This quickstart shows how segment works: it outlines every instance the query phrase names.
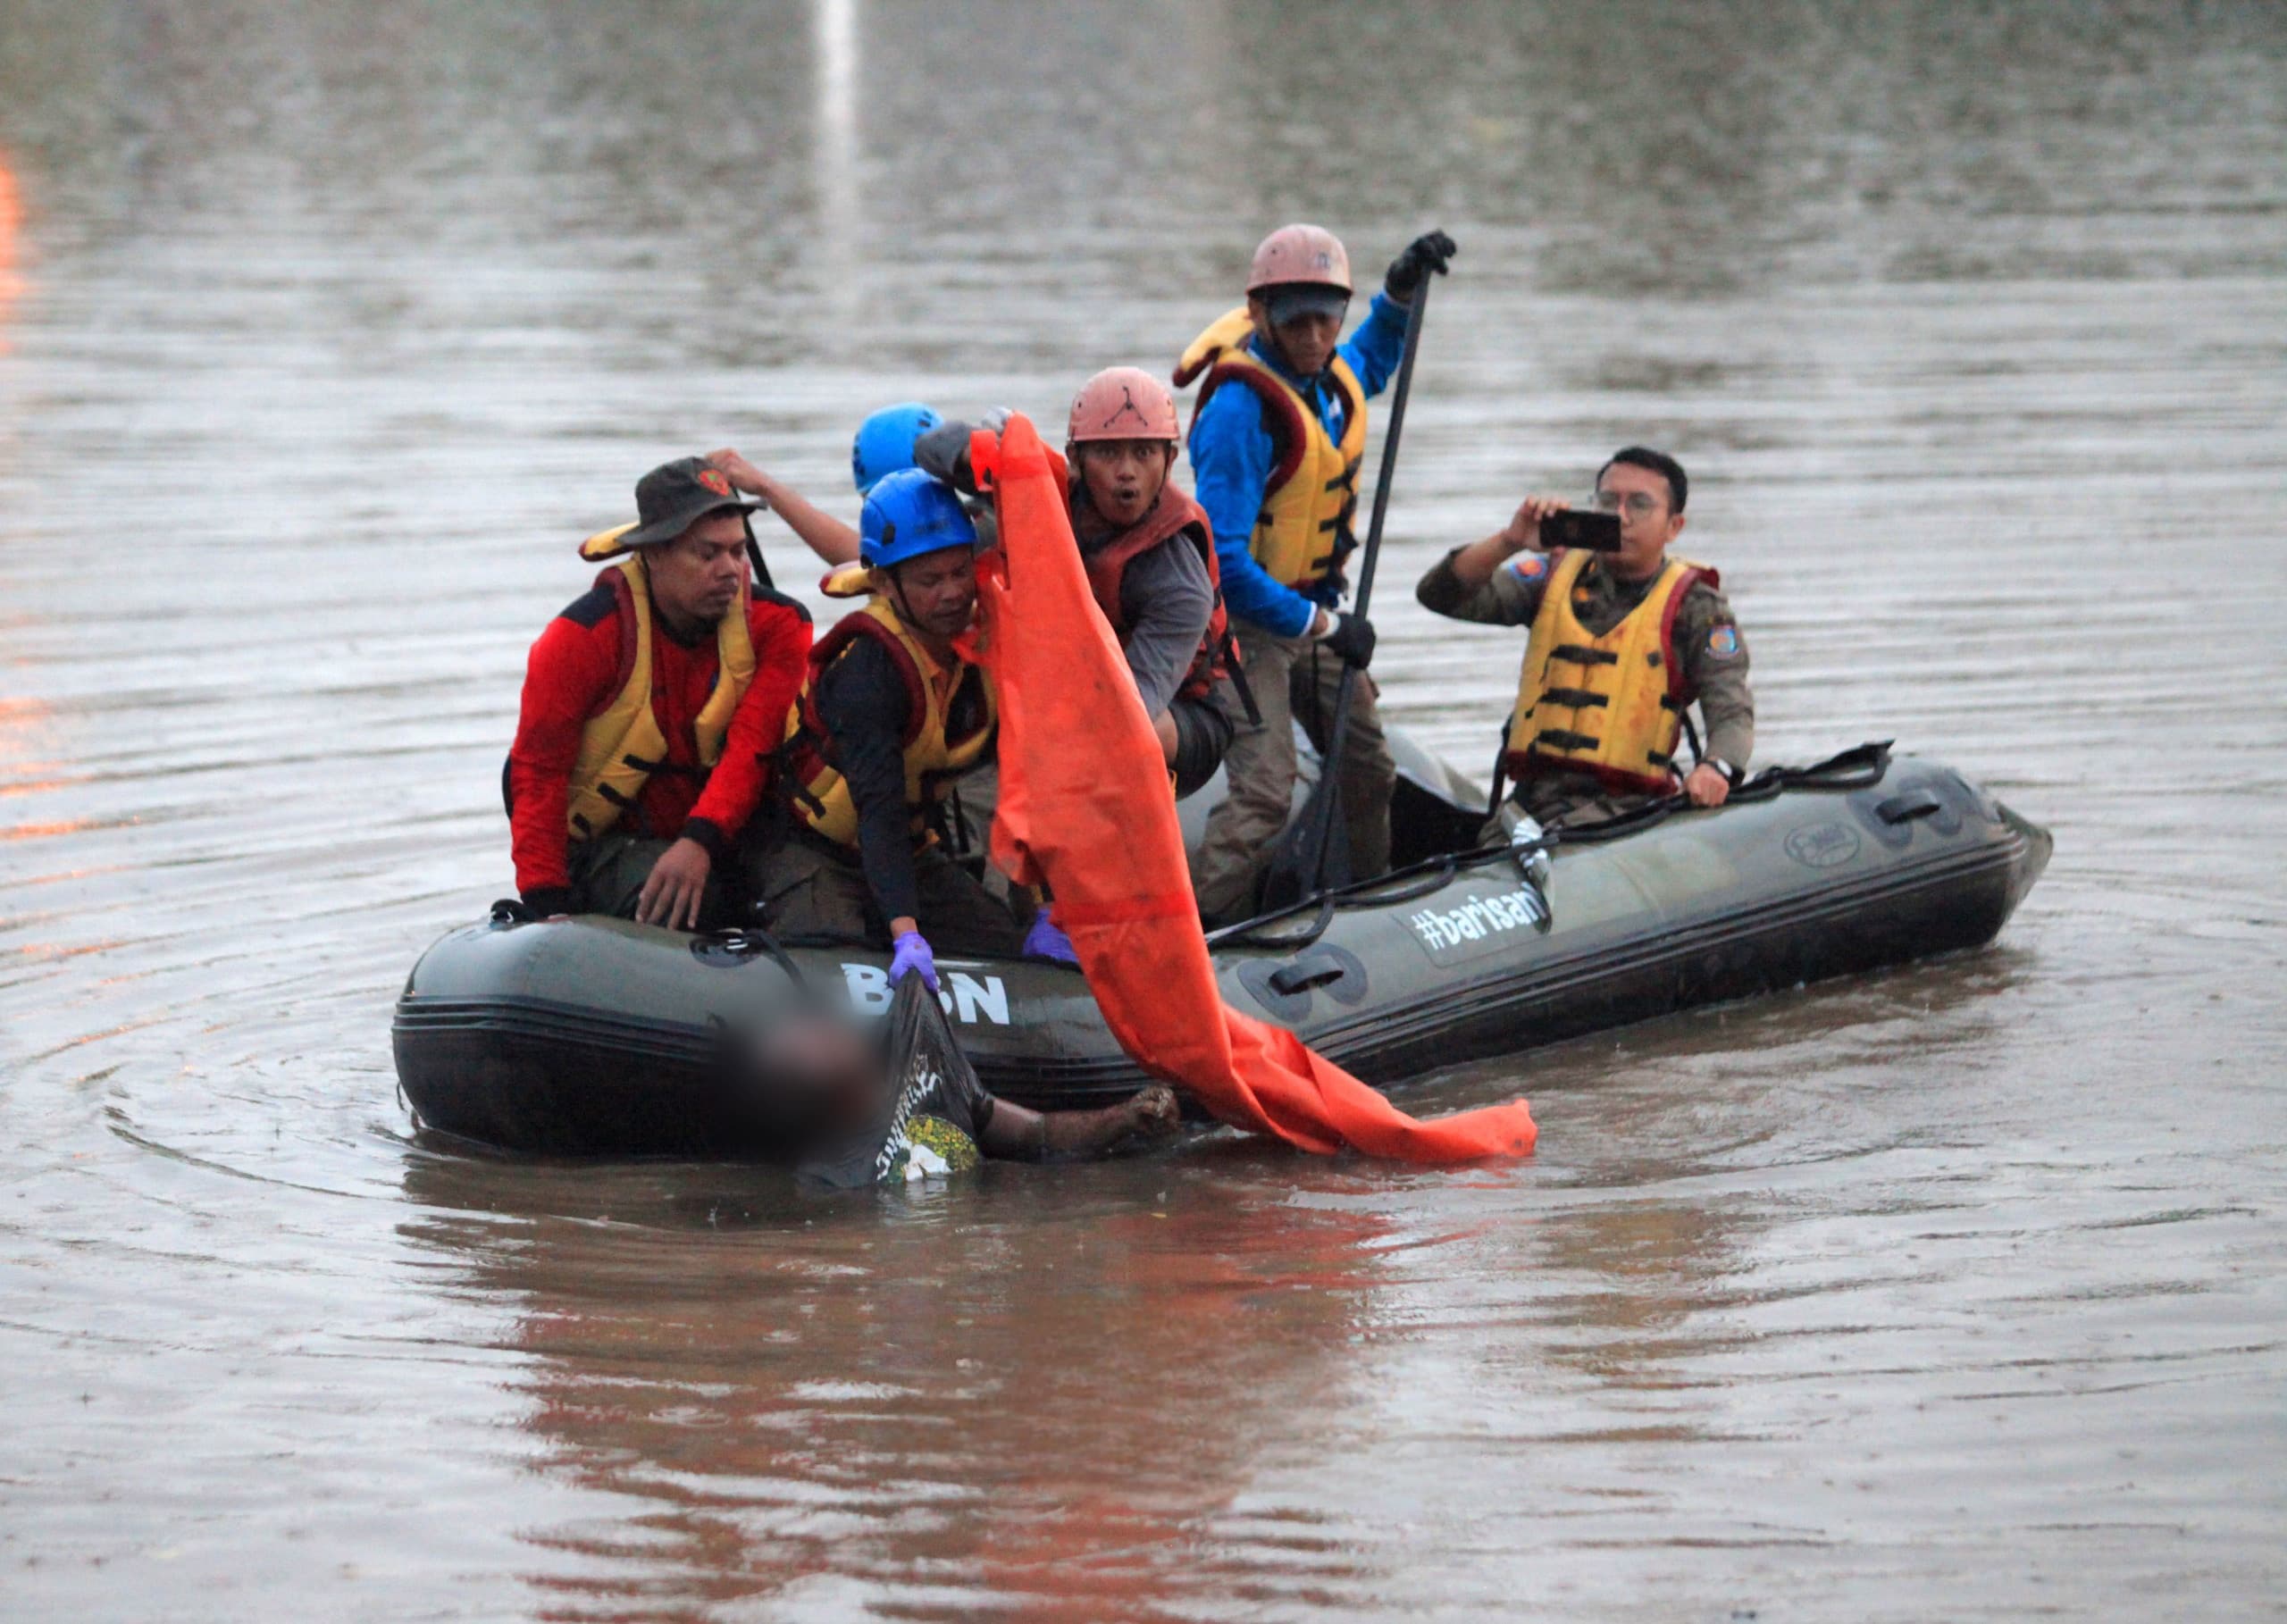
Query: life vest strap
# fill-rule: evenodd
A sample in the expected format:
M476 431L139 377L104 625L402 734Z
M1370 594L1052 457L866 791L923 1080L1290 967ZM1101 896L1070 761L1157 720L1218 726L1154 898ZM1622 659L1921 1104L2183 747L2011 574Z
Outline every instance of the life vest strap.
M1552 649L1551 661L1560 659L1580 666L1611 666L1619 664L1619 657L1616 652L1581 645L1562 644Z
M666 774L702 780L709 775L708 769L695 765L672 762L665 759L652 760L631 752L623 754L622 760L624 765L648 774Z
M1219 658L1242 705L1249 726L1261 726L1264 718L1244 670L1234 633L1227 628L1223 637Z
M1601 739L1570 730L1544 729L1537 732L1534 741L1536 748L1545 744L1551 749L1562 751L1593 751L1600 746Z
M1543 699L1573 708L1609 707L1609 696L1578 688L1550 687L1543 691Z

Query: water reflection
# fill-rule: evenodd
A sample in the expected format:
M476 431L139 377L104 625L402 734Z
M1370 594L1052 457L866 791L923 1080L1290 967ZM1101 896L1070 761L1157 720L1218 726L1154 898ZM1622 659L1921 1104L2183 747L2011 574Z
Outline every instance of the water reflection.
M16 1405L0 1445L6 1596L27 1617L116 1612L129 1593L197 1617L937 1614L1489 1616L1948 1615L2260 1609L2280 1588L2281 976L2287 716L2278 604L2287 507L2287 34L2277 5L1453 4L899 5L871 0L378 8L337 0L19 0L0 9L0 148L10 180L0 372L0 827L44 833L0 843L0 1375ZM661 456L731 440L821 498L844 493L855 419L885 398L1054 413L1106 361L1163 359L1227 302L1259 232L1294 214L1342 229L1364 276L1432 222L1464 247L1430 327L1391 517L1376 670L1393 716L1473 765L1515 690L1516 639L1420 616L1403 587L1445 546L1493 529L1527 487L1580 488L1615 444L1667 442L1693 470L1691 549L1717 564L1754 641L1765 759L1808 760L1874 732L1956 762L2058 830L2058 859L1997 951L1619 1034L1430 1084L1423 1110L1531 1092L1545 1139L1529 1168L1448 1179L1208 1148L1161 1164L993 1179L955 1199L818 1212L719 1169L553 1169L443 1161L403 1143L385 1035L390 997L422 945L507 888L496 778L530 637L586 580L569 551Z
M13 307L23 291L24 285L20 268L23 217L22 202L16 174L4 152L0 152L0 354L4 354L9 346L9 330Z
M859 166L859 132L858 101L858 0L814 0L816 156L814 188L819 221L819 245L825 263L841 266L858 259L864 217L864 195ZM855 287L837 280L828 289L837 319L847 322L859 313Z
M1389 1226L1375 1214L1294 1204L1191 1169L1143 1163L1091 1173L993 1169L971 1186L924 1194L807 1200L776 1181L724 1168L532 1174L491 1163L422 1155L409 1162L405 1193L429 1217L406 1226L410 1239L461 1264L464 1291L520 1303L511 1347L533 1358L519 1385L551 1471L639 1505L624 1516L535 1537L600 1561L607 1577L573 1586L587 1599L650 1612L803 1592L804 1582L832 1575L844 1601L901 1611L951 1587L970 1597L1075 1618L1153 1617L1171 1579L1166 1555L1231 1500L1263 1456L1318 1450L1328 1407L1355 1376L1348 1355L1377 1313L1374 1249Z

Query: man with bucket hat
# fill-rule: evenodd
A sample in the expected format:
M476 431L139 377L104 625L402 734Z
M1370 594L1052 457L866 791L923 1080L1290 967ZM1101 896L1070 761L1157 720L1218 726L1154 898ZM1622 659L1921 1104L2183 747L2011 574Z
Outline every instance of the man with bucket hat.
M1420 236L1392 264L1366 319L1346 341L1338 341L1353 289L1347 251L1331 231L1299 222L1280 228L1257 246L1249 271L1246 304L1215 322L1184 352L1174 378L1178 388L1201 381L1189 437L1196 498L1212 524L1225 595L1246 679L1260 715L1239 726L1225 760L1230 792L1211 816L1193 869L1201 911L1211 920L1251 913L1262 871L1287 818L1299 767L1291 732L1296 720L1325 749L1345 664L1366 667L1374 650L1375 631L1363 617L1340 611L1366 436L1366 403L1394 377L1403 353L1407 311L1424 275L1445 272L1456 246L1440 230ZM1370 680L1356 681L1338 769L1351 871L1361 879L1386 869L1390 847L1389 803L1396 772L1381 730Z
M775 754L805 667L811 635L806 611L750 579L748 515L758 504L739 498L724 473L706 459L689 456L652 469L636 485L638 519L582 542L582 557L607 565L590 590L559 613L532 646L506 780L518 890L527 906L544 915L593 911L690 931L726 919L737 889L725 871L772 783Z

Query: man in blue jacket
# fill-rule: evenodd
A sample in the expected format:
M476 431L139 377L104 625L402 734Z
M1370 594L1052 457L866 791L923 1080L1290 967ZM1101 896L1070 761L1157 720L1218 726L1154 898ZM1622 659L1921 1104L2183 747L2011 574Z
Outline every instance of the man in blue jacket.
M1383 389L1401 361L1407 308L1424 274L1445 272L1456 247L1442 231L1423 234L1393 263L1365 320L1346 342L1338 341L1353 289L1345 248L1322 227L1294 223L1271 233L1253 254L1245 306L1218 320L1186 349L1174 378L1178 386L1202 380L1189 439L1196 498L1212 523L1226 603L1260 720L1241 724L1225 759L1230 793L1211 816L1192 873L1202 914L1212 922L1252 913L1264 864L1287 819L1298 769L1292 724L1299 719L1315 745L1325 749L1345 664L1359 666L1339 772L1351 875L1366 878L1389 866L1389 801L1396 776L1365 668L1376 638L1365 618L1339 611L1367 431L1366 401Z

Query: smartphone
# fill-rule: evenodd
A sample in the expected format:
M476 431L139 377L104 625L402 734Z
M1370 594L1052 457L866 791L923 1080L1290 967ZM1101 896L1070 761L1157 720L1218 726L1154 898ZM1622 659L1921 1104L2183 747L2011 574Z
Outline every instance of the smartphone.
M1619 516L1593 510L1566 509L1554 513L1542 520L1539 528L1539 548L1544 551L1572 548L1613 554L1621 549Z

